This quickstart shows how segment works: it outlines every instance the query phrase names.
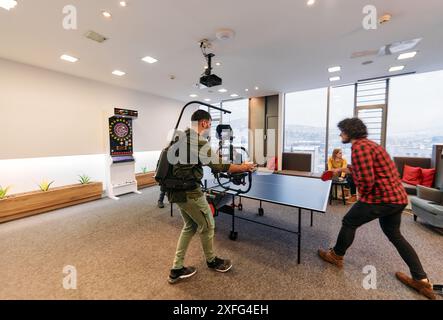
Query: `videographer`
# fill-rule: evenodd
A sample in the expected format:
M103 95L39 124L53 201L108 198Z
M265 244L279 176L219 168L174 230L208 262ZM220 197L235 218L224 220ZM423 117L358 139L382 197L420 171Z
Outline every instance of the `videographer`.
M176 163L173 167L173 175L178 178L188 181L193 180L196 182L196 188L189 191L172 191L167 194L168 198L171 203L176 203L179 207L184 223L177 245L175 257L168 281L172 284L189 277L193 276L196 272L196 267L184 267L184 260L190 242L195 233L199 233L202 247L204 252L208 268L220 272L228 272L232 266L231 260L218 258L214 253L213 244L215 222L210 208L205 196L200 187L201 181L204 175L203 165L209 166L213 172L221 172L238 173L252 171L257 167L253 163L233 164L223 164L221 158L217 157L211 149L207 139L211 126L212 119L209 113L203 110L198 110L191 116L192 126L185 131L187 152L187 157L188 161ZM190 163L189 159L197 159L196 163Z

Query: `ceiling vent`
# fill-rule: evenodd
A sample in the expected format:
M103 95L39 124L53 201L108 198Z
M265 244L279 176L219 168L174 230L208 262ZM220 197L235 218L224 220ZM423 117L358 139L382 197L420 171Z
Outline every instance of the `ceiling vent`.
M377 50L368 50L357 52L351 53L351 59L367 57L374 56L379 56L377 57L393 55L408 51L414 49L420 42L423 38L417 38L415 39L409 40L396 42L386 45Z
M99 43L103 43L105 41L109 39L106 37L96 32L92 31L88 31L85 35L85 37L91 40L95 41Z

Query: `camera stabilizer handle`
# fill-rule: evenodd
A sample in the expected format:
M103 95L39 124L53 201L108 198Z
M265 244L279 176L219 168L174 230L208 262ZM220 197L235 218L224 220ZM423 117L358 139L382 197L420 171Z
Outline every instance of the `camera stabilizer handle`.
M232 112L228 110L227 110L217 107L211 105L203 102L197 101L192 101L188 103L182 108L182 109L178 120L174 130L174 134L173 134L171 143L175 142L173 140L178 128L181 121L181 119L186 108L190 105L194 104L198 104L206 106L209 108L215 109L221 111L221 112L231 114Z
M235 192L235 195L245 194L249 192L251 188L252 184L252 172L244 172L240 173L213 173L220 187L227 191L231 191ZM243 186L248 185L248 189L242 189L241 187L236 189L230 187L231 183L238 186ZM219 180L222 178L229 180L224 183ZM246 176L249 179L246 183ZM227 183L230 186L226 186Z

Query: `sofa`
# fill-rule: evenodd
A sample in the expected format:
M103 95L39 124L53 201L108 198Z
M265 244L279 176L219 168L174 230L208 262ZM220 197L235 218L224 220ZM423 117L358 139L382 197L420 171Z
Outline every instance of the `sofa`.
M411 197L411 205L414 216L414 220L417 221L417 218L420 218L434 227L443 228L443 161L439 161L436 169L435 188L428 188L420 185L416 187L417 195Z
M393 159L401 178L402 176L403 178L403 170L405 165L427 169L431 168L431 158L408 157L394 157ZM403 184L405 188L408 195L417 195L416 185L411 185L403 182Z
M411 197L411 203L412 209L414 216L414 220L417 221L417 218L420 218L434 227L443 228L443 190L429 188L422 186L417 186L417 196Z

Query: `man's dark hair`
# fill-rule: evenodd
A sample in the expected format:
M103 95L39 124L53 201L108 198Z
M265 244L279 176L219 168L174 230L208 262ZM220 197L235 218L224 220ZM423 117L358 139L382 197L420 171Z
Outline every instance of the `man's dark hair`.
M357 118L348 118L339 122L337 126L344 133L350 138L348 139L355 139L366 138L368 135L367 127L366 126L361 119Z
M200 110L195 111L192 116L191 119L191 121L210 120L212 120L212 118L210 114L207 111L199 109Z

